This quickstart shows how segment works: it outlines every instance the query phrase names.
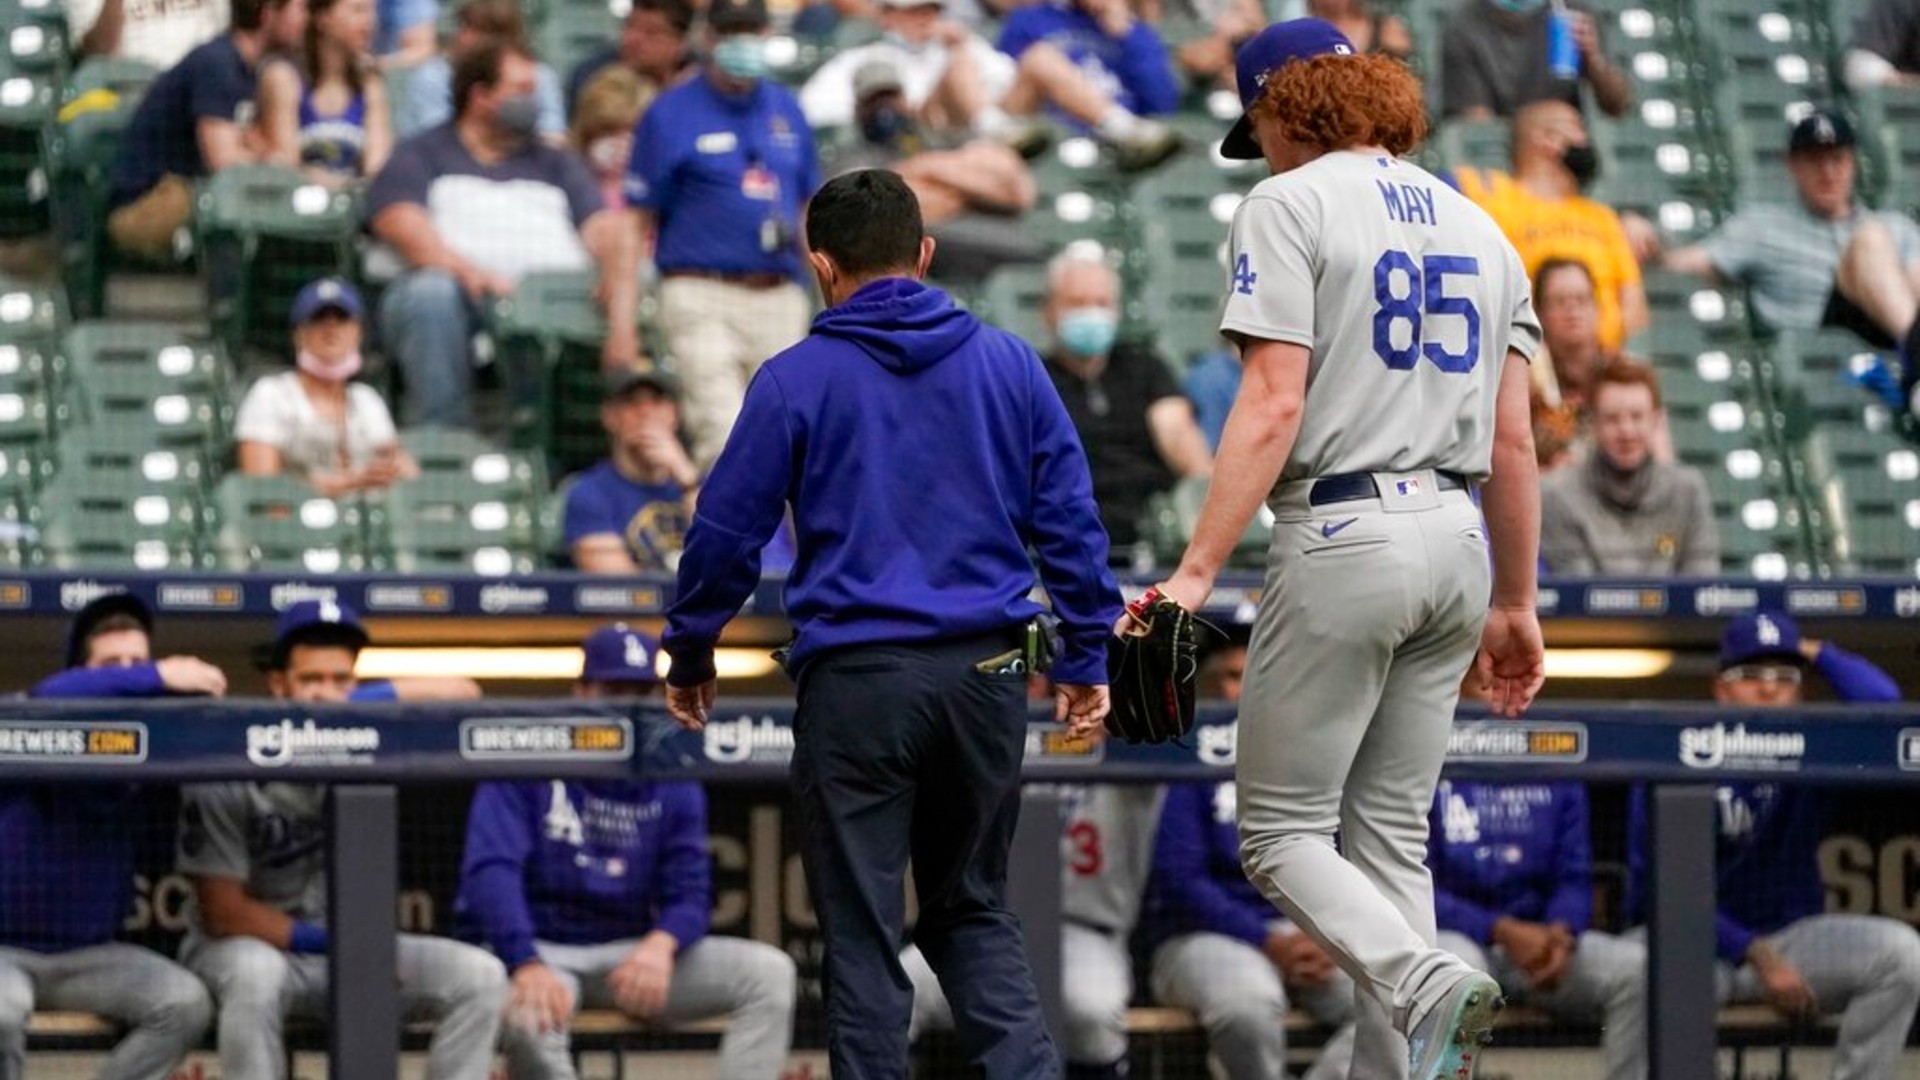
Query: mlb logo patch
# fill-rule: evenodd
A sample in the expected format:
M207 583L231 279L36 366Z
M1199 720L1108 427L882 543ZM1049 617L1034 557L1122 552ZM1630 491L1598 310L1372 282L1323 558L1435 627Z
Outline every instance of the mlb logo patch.
M1420 494L1422 489L1419 479L1414 478L1400 480L1395 482L1395 489L1398 496L1406 497Z

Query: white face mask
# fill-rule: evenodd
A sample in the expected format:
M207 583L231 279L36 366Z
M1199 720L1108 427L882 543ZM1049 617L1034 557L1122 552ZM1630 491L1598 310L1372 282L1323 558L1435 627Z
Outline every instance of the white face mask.
M302 349L296 355L296 365L299 370L318 380L331 383L345 383L359 373L363 365L362 354L357 350L332 360L325 360L308 350Z
M616 172L625 169L630 157L631 136L627 134L600 137L590 142L587 148L587 158L595 169L604 173Z

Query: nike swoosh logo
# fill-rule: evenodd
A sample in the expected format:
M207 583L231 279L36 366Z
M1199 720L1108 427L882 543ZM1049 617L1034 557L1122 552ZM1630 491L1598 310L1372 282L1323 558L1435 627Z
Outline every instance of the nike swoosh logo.
M1337 523L1324 523L1321 528L1323 538L1330 538L1360 520L1356 517Z

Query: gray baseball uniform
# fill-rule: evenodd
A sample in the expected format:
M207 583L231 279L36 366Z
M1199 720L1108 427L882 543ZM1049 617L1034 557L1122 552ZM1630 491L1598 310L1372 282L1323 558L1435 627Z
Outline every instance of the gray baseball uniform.
M184 786L178 867L189 876L241 880L249 896L298 920L320 924L325 920L325 790L314 785L226 783ZM325 1018L328 959L323 955L293 954L252 936L214 938L206 933L196 904L190 908L191 928L182 948L182 959L212 989L218 1010L217 1040L223 1076L231 1080L284 1080L287 1066L281 1027L287 1014ZM428 1075L436 1080L486 1080L509 988L501 962L481 949L448 939L401 934L397 947L402 1003L410 1015L432 1016L437 1022L429 1052Z
M1062 785L1063 806L1062 959L1065 1030L1061 1034L1067 1061L1100 1066L1116 1062L1128 1053L1125 1017L1134 982L1128 945L1151 866L1152 848L1165 791L1164 786L1098 785ZM915 990L912 1037L926 1030L952 1030L951 1011L932 971L916 947L910 946L901 957Z
M1437 947L1431 881L1424 866L1427 821L1462 677L1477 647L1490 596L1489 548L1478 509L1444 472L1477 480L1489 474L1498 385L1510 350L1530 359L1540 340L1525 273L1515 252L1483 211L1419 167L1390 158L1343 150L1256 185L1237 213L1230 238L1234 273L1221 328L1229 335L1304 345L1312 352L1299 435L1270 503L1276 516L1263 600L1252 636L1240 718L1237 767L1243 856L1250 880L1326 949L1359 986L1356 1075L1403 1075L1408 1063L1402 1032L1466 973L1466 964ZM1314 503L1315 478L1372 472L1371 496Z
M35 1008L80 1010L104 1015L126 1025L127 1031L98 1073L98 1080L164 1080L203 1036L212 1015L212 1005L201 981L175 963L147 949L126 943L110 943L56 954L0 947L0 1080L23 1080L28 1075L25 1044L27 1025Z

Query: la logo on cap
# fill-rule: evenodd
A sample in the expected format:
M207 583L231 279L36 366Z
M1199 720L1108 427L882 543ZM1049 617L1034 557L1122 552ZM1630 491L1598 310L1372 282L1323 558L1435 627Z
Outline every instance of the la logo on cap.
M1768 646L1777 646L1781 644L1782 636L1777 624L1768 617L1763 615L1758 617L1756 625L1756 639L1760 644Z
M645 649L638 635L628 634L624 636L625 662L629 668L644 668L648 665Z
M318 297L323 300L337 300L341 295L341 289L338 283L330 279L321 283L317 293Z
M334 601L322 601L319 606L318 613L320 620L329 623L337 623L343 620L343 613L339 606Z
M1353 49L1348 44L1335 44L1331 50L1333 55L1353 55Z

